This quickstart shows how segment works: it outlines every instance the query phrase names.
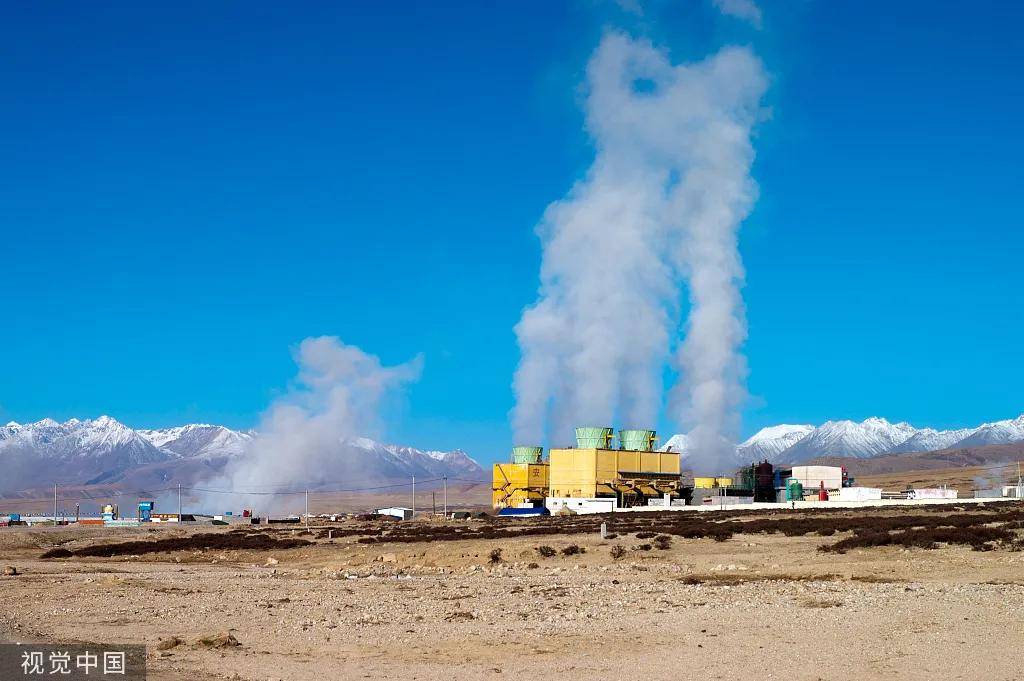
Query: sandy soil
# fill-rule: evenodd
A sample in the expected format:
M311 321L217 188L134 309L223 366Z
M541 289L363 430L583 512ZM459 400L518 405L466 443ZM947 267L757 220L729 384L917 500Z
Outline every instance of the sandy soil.
M933 550L886 548L859 549L840 556L815 550L839 536L737 535L726 542L675 538L667 550L633 548L650 541L627 536L602 541L598 534L399 544L360 544L355 537L281 551L180 551L134 557L39 560L42 549L57 545L71 547L126 538L159 538L213 529L10 528L0 531L0 562L17 566L22 575L1 578L0 635L6 639L146 643L152 679L488 679L536 677L679 678L733 679L742 674L791 679L910 678L1019 679L1019 647L1024 638L1024 552L976 552L960 546ZM536 549L543 544L559 550L574 543L586 549L584 554L543 558ZM197 640L230 631L239 646L202 647ZM489 554L501 547L503 561L491 565ZM610 556L615 544L626 549L620 560ZM181 644L159 651L172 636Z
M940 487L944 485L958 490L961 497L973 497L975 489L999 487L1016 483L1016 467L1012 464L1001 464L997 466L984 466L945 468L926 470L906 471L891 473L863 474L856 476L857 485L868 487L878 487L888 491L901 491L908 488Z

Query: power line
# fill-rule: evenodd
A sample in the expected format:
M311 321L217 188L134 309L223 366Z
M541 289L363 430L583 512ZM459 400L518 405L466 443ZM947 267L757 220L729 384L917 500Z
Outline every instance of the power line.
M176 491L243 496L296 496L306 494L308 490L254 491L197 487L176 486L149 490L118 491L107 494L96 493L92 496L78 496L66 495L59 497L57 501L97 501L117 497L145 497L154 496L158 493ZM412 483L406 482L383 485L327 489L309 489L308 494L315 495L367 492L410 487ZM35 503L52 500L52 497L20 497L8 499L0 499L0 504L11 505L22 503ZM442 477L418 481L421 485L425 483L442 482Z

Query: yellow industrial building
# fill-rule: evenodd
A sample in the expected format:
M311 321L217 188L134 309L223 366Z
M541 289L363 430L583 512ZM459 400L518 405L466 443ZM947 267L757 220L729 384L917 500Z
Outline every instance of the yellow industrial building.
M516 508L526 504L536 504L541 505L548 494L549 482L549 465L541 460L541 447L514 447L513 452L513 463L494 463L492 483L492 503L495 508Z
M549 483L549 465L544 463L533 464L501 463L494 465L492 491L493 507L498 508L519 507L525 503L542 504L548 493Z
M647 451L630 451L596 448L581 449L551 449L550 456L549 497L581 497L585 498L631 496L655 497L674 490L680 477L680 461L678 453Z
M493 465L493 503L496 508L513 508L528 505L543 505L545 497L562 498L615 498L618 505L632 505L648 499L676 493L680 483L680 457L678 453L654 451L655 432L648 430L624 430L619 433L620 449L612 449L612 428L576 428L577 448L551 449L548 462L542 463L540 447L517 447L513 449L513 462Z

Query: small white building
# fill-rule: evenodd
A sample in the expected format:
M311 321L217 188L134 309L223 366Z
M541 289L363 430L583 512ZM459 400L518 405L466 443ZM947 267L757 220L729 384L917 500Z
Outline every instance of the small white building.
M376 513L379 515L384 515L394 517L403 520L411 520L415 512L411 508L399 507L389 507L385 508L376 509Z
M933 488L912 489L908 495L908 499L954 499L958 498L958 491L955 489Z
M838 501L873 501L882 499L882 488L857 487L844 487L839 490Z

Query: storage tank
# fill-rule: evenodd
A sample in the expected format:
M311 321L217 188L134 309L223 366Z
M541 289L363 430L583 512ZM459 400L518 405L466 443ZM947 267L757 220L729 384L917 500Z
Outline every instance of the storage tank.
M744 489L754 490L755 486L755 481L754 466L747 466L738 470L734 476L737 487Z
M787 501L803 500L803 486L799 480L795 478L791 478L787 481L786 494Z
M512 462L518 464L536 464L541 462L543 448L536 446L515 446L512 450Z
M774 466L766 460L753 467L754 475L754 479L755 501L762 502L774 502L776 499L774 483Z
M806 465L802 466L793 466L791 476L799 480L805 489L817 489L823 482L826 490L837 490L843 488L843 468L835 466Z
M613 429L609 427L576 427L575 431L577 447L580 449L610 449L613 436Z
M652 430L634 429L625 429L619 431L619 444L621 450L634 451L653 451L656 439L656 431Z

